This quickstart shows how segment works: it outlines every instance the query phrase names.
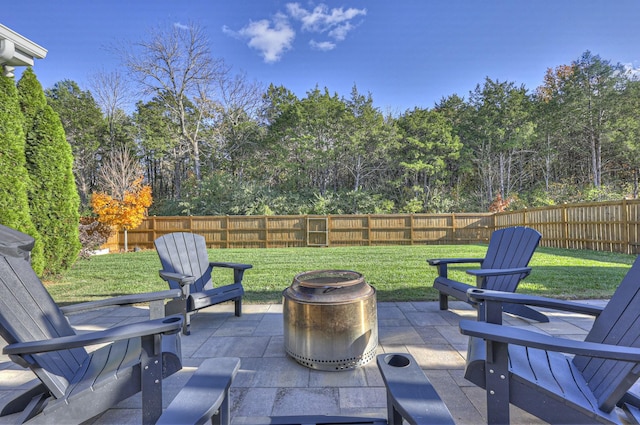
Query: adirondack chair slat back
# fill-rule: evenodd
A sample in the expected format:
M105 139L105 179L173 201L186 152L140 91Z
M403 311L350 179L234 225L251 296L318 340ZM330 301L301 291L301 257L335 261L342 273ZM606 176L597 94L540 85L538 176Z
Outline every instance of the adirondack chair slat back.
M638 257L603 311L596 319L591 330L585 339L587 341L623 346L640 347L640 257ZM590 388L598 400L600 409L610 412L625 393L636 381L640 376L640 364L595 358L586 356L576 356L573 361L576 366L581 370Z
M28 260L28 251L18 248L15 242L5 238L8 229L13 232L14 230L0 225L0 333L7 343L13 343L46 340L57 337L75 335L75 332L33 270ZM31 369L51 390L55 398L63 395L71 377L89 355L83 348L38 354L25 358ZM24 238L31 238L27 234Z
M541 238L541 234L532 228L524 227L511 227L497 230L492 233L487 251L481 266L482 269L500 269L526 267L531 259L538 245ZM519 282L525 276L519 275L511 275L488 277L486 281L486 288L490 289L510 292L514 292Z
M208 289L212 289L213 285L211 279L211 274L205 240L203 236L190 233L180 232L165 235L158 238L154 241L155 246L160 259L163 270L169 272L173 272L196 277L198 279L192 284L190 289L191 293L198 292ZM181 289L177 282L169 281L170 288Z

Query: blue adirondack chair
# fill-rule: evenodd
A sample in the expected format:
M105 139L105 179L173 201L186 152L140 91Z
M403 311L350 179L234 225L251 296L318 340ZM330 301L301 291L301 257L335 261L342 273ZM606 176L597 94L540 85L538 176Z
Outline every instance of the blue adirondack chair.
M153 241L163 267L159 272L160 277L167 282L172 289L181 289L182 295L166 304L166 314L182 314L184 318L183 327L183 334L190 334L190 315L202 308L232 300L235 304L235 315L241 317L243 289L242 281L245 270L252 268L252 265L246 264L209 261L204 237L193 233L175 232L160 237ZM233 270L233 283L214 287L211 275L214 267L228 268Z
M525 295L475 289L469 290L469 297L480 304L478 321L460 320L461 333L470 336L465 373L465 378L487 390L488 423L509 424L509 407L510 403L550 423L637 423L640 418L640 398L629 390L640 376L640 257L635 262L612 297L604 308L589 305ZM583 341L555 337L519 328L501 325L503 303L513 303L543 307L595 316L593 326ZM616 406L621 407L629 416L625 417Z
M93 308L147 302L156 303L151 314L164 316L163 301L180 295L180 291L172 290L155 293L118 297L112 299L59 308L32 269L29 261L34 242L32 237L0 225L0 334L7 344L3 350L13 362L30 369L37 378L30 386L0 407L0 418L11 416L12 422L47 423L81 423L101 413L134 394L142 391L143 409L142 424L154 424L162 412L162 380L181 368L180 328L182 320L180 316L164 317L100 331L76 334L63 313L78 312ZM85 347L104 343L108 345L88 353Z
M478 288L511 292L515 292L520 282L530 274L531 269L528 265L541 239L541 234L532 228L524 227L511 227L497 230L492 233L486 253L485 258L457 258L431 259L427 260L429 264L438 268L438 276L434 281L433 287L439 291L440 310L448 310L448 296L467 302L467 290L474 286L457 281L448 278L448 264L455 264L480 263L480 269L467 270L467 273L476 277L476 287ZM504 311L513 314L541 322L548 322L548 318L539 312L527 306L504 304Z

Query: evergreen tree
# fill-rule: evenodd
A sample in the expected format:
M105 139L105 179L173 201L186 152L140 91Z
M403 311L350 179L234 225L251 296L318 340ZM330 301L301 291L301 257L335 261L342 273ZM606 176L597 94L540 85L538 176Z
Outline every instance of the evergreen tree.
M44 267L43 249L39 234L31 219L27 191L29 178L25 163L25 140L23 128L24 118L20 110L18 95L12 78L0 76L0 223L30 235L36 240L31 259L33 270L40 275Z
M104 155L105 139L108 133L101 111L89 91L81 90L77 83L70 80L65 80L55 84L54 87L45 91L47 102L60 117L68 143L70 144L75 162L74 169L76 181L83 208L88 209L92 191L96 190L95 185L98 179L97 175L100 169L99 158Z
M65 133L59 117L47 103L43 90L33 71L29 68L24 73L18 84L20 104L25 119L26 139L25 149L27 170L30 177L30 185L28 189L31 219L42 236L46 273L57 273L66 269L73 264L80 250L79 231L79 199L73 174L73 158L70 145L66 141Z

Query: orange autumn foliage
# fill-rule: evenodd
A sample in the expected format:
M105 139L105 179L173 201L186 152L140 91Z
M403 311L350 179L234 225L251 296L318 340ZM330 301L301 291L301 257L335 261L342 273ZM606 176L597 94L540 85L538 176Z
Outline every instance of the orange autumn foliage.
M574 73L574 68L569 65L560 65L554 69L548 68L544 77L544 84L537 88L537 95L546 103L550 102L557 93L563 90L563 86Z
M140 177L131 185L131 189L124 192L123 199L115 199L109 195L101 192L93 193L91 201L92 208L98 216L98 221L102 223L124 229L133 229L139 226L143 220L145 216L147 208L152 204L152 196L151 187L147 185L142 185L142 177Z
M493 201L489 207L489 211L494 213L498 212L502 212L506 211L506 210L513 201L514 199L510 197L506 199L503 199L501 193L498 193L495 200Z

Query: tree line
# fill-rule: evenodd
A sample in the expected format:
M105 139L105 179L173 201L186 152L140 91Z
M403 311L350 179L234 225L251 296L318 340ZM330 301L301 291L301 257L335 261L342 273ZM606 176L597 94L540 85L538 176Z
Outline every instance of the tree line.
M637 197L640 136L640 83L629 70L586 51L574 61L548 70L541 86L531 90L515 82L486 79L466 95L447 95L431 108L415 108L393 116L374 106L373 95L360 93L355 85L346 97L315 86L301 98L285 87L251 82L245 75L234 75L224 61L213 56L203 30L195 24L188 28L159 27L146 39L130 44L120 53L126 72L103 73L94 78L91 89L82 89L74 81L61 81L45 92L49 103L60 116L75 157L74 171L82 204L86 206L92 191L100 188L100 164L114 152L126 149L141 166L155 198L149 213L159 215L350 213L486 211L499 197L501 208L531 207L566 202ZM134 88L139 99L129 113L122 108Z

